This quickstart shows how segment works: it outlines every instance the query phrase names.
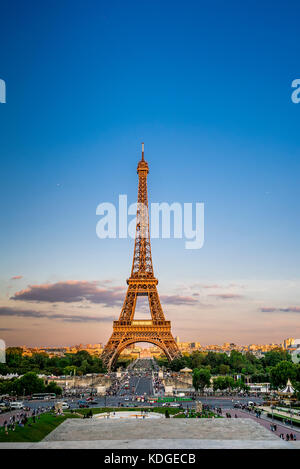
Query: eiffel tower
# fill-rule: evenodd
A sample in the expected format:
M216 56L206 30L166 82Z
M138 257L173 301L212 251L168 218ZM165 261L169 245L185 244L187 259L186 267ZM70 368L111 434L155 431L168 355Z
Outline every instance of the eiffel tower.
M170 361L180 356L181 354L171 332L171 322L166 320L163 311L160 301L157 289L158 280L154 276L152 261L149 224L147 186L147 177L149 170L148 164L144 159L144 143L142 143L142 157L137 166L137 171L139 179L138 190L137 219L134 252L131 275L127 280L128 288L122 309L120 315L119 320L113 322L113 332L108 342L105 347L101 357L105 366L110 370L120 354L127 346L137 342L147 342L160 347ZM147 296L148 298L151 315L151 320L134 320L134 315L138 296Z

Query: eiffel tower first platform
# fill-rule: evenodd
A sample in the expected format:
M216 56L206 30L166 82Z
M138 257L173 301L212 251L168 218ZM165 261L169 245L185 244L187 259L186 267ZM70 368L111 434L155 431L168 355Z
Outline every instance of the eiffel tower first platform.
M131 275L127 280L128 288L122 309L120 315L119 320L113 322L113 332L103 352L101 357L105 366L110 370L120 354L127 346L137 342L147 342L160 347L170 361L180 356L180 352L171 332L171 322L166 320L164 314L160 301L157 289L158 280L154 277L151 252L148 207L147 182L147 177L149 170L148 164L144 159L144 144L142 144L142 157L137 166L137 171L139 179L138 190L137 218L136 227L135 244ZM148 298L151 315L151 320L134 320L135 309L138 296L147 296Z

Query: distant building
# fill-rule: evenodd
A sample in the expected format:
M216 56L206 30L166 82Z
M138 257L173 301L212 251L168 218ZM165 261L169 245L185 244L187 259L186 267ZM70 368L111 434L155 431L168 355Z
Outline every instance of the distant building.
M293 343L292 344L288 346L286 350L292 355L292 361L294 356L294 359L297 359L297 355L300 354L300 339L293 339ZM297 363L299 362L294 362Z
M291 354L292 362L296 364L300 363L300 348L297 348L299 349L293 351Z
M197 350L201 349L201 344L198 342L191 342L190 345L191 349Z
M295 339L293 338L288 338L284 340L283 344L283 348L286 349L292 345L294 344Z
M263 393L269 393L270 391L270 383L248 383L250 395L252 393L258 393L256 394Z

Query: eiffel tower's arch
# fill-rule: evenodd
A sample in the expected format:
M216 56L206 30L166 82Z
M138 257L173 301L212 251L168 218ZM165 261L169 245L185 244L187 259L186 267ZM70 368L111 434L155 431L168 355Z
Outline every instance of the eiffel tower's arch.
M105 347L101 357L104 364L109 370L120 354L122 350L132 343L143 342L147 342L156 345L162 349L169 360L177 359L181 354L171 332L171 322L166 320L164 314L160 301L157 289L158 280L154 276L152 261L148 209L147 178L149 170L148 164L144 159L144 144L142 144L142 158L138 164L137 171L139 179L138 190L138 201L136 231L134 251L131 275L127 280L128 288L122 309L118 321L113 321L113 332ZM141 320L134 320L134 315L138 296L147 296L148 298L151 315L151 320L147 321Z
M160 341L153 339L146 339L142 340L138 339L138 340L134 339L130 339L126 341L125 341L116 349L115 353L112 358L111 361L110 367L113 367L120 355L123 351L124 349L133 344L140 343L149 343L156 346L160 348L163 353L164 353L170 362L172 359L169 354L168 350L169 349L163 345Z

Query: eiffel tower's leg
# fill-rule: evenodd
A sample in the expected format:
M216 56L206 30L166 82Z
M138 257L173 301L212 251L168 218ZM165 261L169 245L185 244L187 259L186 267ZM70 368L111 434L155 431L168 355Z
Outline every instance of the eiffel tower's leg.
M129 345L135 342L135 339L132 338L132 334L128 333L129 332L125 333L121 339L120 336L115 331L112 335L110 340L106 347L109 351L104 359L106 367L110 370L117 360L122 351ZM111 346L109 349L109 344L111 341ZM101 356L102 360L103 360L103 355Z
M155 290L148 293L148 297L150 310L153 322L154 321L165 321L165 317L162 309L158 293L156 287Z
M101 357L104 365L109 368L110 368L116 354L118 348L122 342L123 337L124 333L117 332L114 330L107 344L106 345ZM130 287L128 287L126 295L121 312L119 319L119 321L124 322L130 322L133 318L136 305L137 296L135 291L132 291Z
M149 300L149 304L153 321L165 321L165 317L162 309L158 293L156 287L155 290L151 292L149 292L148 296ZM168 332L164 332L162 339L164 346L164 350L168 352L166 354L170 361L176 358L181 355L170 329Z
M128 287L126 295L120 315L119 320L120 321L130 321L133 319L134 313L136 306L137 296L135 291L134 291L130 289L132 288Z
M175 358L179 358L181 355L181 353L179 349L171 332L168 333L164 339L164 343L165 347L168 351L169 358L171 361L175 359Z
M112 361L117 349L120 342L120 340L115 332L113 332L102 353L101 358L104 365L108 370L110 370Z

